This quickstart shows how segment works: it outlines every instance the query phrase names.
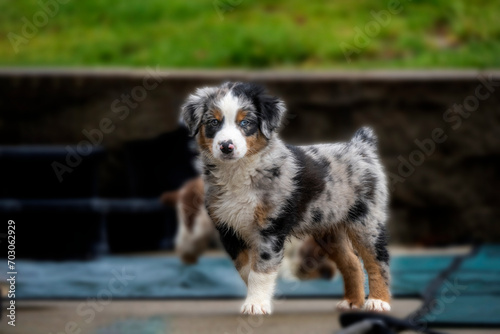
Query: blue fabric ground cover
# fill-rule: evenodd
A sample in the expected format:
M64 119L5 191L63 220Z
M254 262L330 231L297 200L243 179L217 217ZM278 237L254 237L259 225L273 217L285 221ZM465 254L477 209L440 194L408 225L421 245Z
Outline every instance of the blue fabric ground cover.
M191 266L183 265L176 257L114 256L107 256L91 261L45 262L18 260L17 290L16 297L21 299L94 298L107 297L110 292L113 298L243 298L246 293L246 288L230 260L223 257L203 257L197 265ZM454 326L491 327L500 326L500 245L487 245L482 247L474 254L461 262L460 266L441 282L431 299L431 308L421 313L423 322L431 326ZM392 282L391 289L394 297L416 297L423 296L429 286L456 258L452 255L446 256L396 256L391 261ZM331 281L319 280L300 282L279 280L277 288L277 297L291 298L310 297L324 298L341 297L343 293L343 285L341 277L337 276ZM6 261L2 261L0 265L2 272L7 272ZM125 282L122 286L116 282Z
M44 262L23 260L18 260L19 273L17 279L18 298L24 299L40 298L44 299L59 298L95 298L97 293L111 289L109 284L116 281L117 277L125 276L126 286L119 286L112 291L114 298L243 298L246 294L246 288L230 260L224 257L203 257L197 265L187 266L183 264L175 257L155 257L135 256L131 257L115 256L107 256L91 261ZM415 256L399 256L392 259L391 267L392 273L392 292L395 297L418 297L430 281L452 261L452 257L434 256L419 257ZM343 293L343 279L338 275L333 280L291 281L279 280L276 293L277 297L295 298L306 297L341 297Z
M404 256L394 257L391 261L391 276L392 274L391 290L395 297L418 297L422 295L428 285L437 275L448 267L452 262L455 257L448 255L444 256L440 255L432 256Z
M434 297L432 309L423 317L423 321L436 325L446 326L450 325L461 326L500 326L500 245L484 245L471 257L466 258L461 264L459 268L446 278Z

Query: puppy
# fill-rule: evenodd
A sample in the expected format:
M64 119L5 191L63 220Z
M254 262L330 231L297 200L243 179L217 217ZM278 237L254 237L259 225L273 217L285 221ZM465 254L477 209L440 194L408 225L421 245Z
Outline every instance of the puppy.
M218 233L209 217L204 204L204 183L200 176L185 183L179 191L164 192L159 200L165 205L176 209L178 222L177 233L175 239L175 251L184 263L189 264L197 263L199 257L212 245L219 239Z
M336 273L336 265L327 255L323 248L317 243L313 237L309 236L301 239L292 236L290 240L285 243L283 259L277 275L287 280L300 280L302 281L316 279L332 280Z
M271 314L271 302L278 269L283 257L285 240L292 235L311 235L321 246L325 245L325 251L336 264L344 279L345 298L337 305L341 309L364 308L368 310L390 311L389 272L385 226L388 195L385 176L377 155L376 137L370 128L360 128L349 142L296 147L284 144L276 135L285 111L285 105L280 99L268 95L262 87L253 84L237 82L199 89L188 98L182 109L182 116L191 134L196 137L203 166L207 212L220 234L221 240L248 288L247 297L240 311L245 314ZM369 296L365 303L364 286L364 274L357 254L361 257L369 277Z
M159 200L165 205L176 209L178 220L178 226L175 241L175 252L185 264L196 264L199 258L211 245L218 246L219 235L206 210L204 203L204 189L202 177L198 177L185 183L180 190L164 192ZM293 238L285 244L284 259L278 275L287 280L333 279L336 271L336 266L326 255L322 247L318 245L312 237L302 239Z

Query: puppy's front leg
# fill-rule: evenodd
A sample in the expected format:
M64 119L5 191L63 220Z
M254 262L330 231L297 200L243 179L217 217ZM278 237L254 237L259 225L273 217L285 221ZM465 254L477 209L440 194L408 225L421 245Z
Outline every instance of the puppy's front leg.
M236 269L237 269L241 277L247 286L248 286L248 282L249 276L251 269L251 265L249 257L249 253L248 249L244 249L239 253L233 261Z
M244 240L237 235L233 229L224 224L217 224L216 222L216 227L219 232L220 239L225 249L232 259L235 266L244 282L248 285L248 280L251 267L250 254L249 248Z
M249 273L247 286L248 290L247 297L240 311L245 314L270 314L272 310L271 305L278 269L283 255L283 243L273 238L261 236L255 248L250 250L252 266Z
M223 244L226 250L233 260L236 268L244 281L247 285L248 290L246 299L240 311L245 314L271 314L271 302L272 298L279 265L283 256L284 236L279 236L268 235L266 231L257 232L252 246L249 246L250 242L246 242L230 228L226 225L216 224Z
M262 314L270 314L272 310L271 307L271 302L274 290L275 282L277 275L277 271L265 272L259 272L251 269L248 278L248 290L247 297L241 309L241 313L257 315Z

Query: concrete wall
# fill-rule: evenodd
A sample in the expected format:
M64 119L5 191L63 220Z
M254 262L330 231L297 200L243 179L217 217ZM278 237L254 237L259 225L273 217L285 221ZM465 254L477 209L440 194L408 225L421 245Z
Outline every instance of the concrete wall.
M346 140L361 125L372 125L379 137L380 152L390 177L392 198L390 228L393 242L431 245L480 241L500 241L500 205L500 73L467 71L457 72L385 72L327 73L207 71L107 70L5 70L0 70L0 144L75 144L85 139L84 129L114 153L104 166L103 175L109 180L104 186L103 194L115 196L117 181L112 180L112 169L120 166L120 147L126 141L151 138L177 127L179 107L187 95L199 86L216 84L229 80L255 81L265 84L273 94L281 96L287 104L289 111L282 133L283 138L292 143L307 143Z

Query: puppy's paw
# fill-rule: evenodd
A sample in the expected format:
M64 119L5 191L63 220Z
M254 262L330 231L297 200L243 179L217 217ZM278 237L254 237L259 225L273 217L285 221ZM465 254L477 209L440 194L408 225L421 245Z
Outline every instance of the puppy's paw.
M369 297L365 303L363 309L368 311L387 312L391 310L390 304L379 299L370 299Z
M257 315L262 315L271 314L271 303L270 301L262 302L249 301L245 301L245 302L242 306L240 311L242 314Z
M346 299L343 300L337 304L336 308L341 311L359 309L359 307L352 302Z

